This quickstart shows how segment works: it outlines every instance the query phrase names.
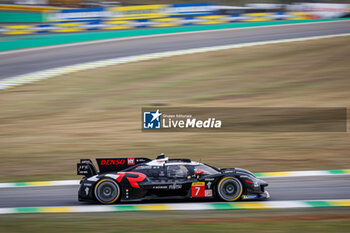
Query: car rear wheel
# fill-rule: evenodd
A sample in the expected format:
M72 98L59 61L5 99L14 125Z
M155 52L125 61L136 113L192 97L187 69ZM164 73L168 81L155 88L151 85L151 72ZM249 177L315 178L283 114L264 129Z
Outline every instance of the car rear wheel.
M120 195L120 189L118 184L114 181L110 179L102 179L96 184L95 189L95 196L98 201L103 204L111 204L117 201Z
M221 179L217 187L218 195L223 201L234 201L238 199L239 199L242 194L243 188L241 183L237 178L231 177L223 177L225 178Z

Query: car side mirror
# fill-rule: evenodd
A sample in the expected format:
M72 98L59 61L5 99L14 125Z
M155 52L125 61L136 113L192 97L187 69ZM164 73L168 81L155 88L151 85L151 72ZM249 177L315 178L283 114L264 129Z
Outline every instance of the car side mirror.
M205 171L200 170L196 170L194 174L197 176L201 176L204 172Z

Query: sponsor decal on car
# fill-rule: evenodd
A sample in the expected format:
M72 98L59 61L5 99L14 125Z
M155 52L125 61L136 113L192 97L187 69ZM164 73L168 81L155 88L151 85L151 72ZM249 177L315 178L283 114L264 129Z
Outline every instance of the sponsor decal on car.
M134 165L135 163L135 159L133 158L128 158L128 165Z
M165 185L161 186L154 186L151 188L156 189L168 189L168 186L163 186Z
M205 186L205 182L195 182L191 184L193 185L191 186L203 186L204 187Z
M213 195L212 191L210 188L209 190L205 190L205 197L212 197Z
M258 198L258 195L256 194L252 195L242 195L242 198L245 199L254 199Z
M131 186L131 187L136 188L140 188L139 184L138 183L143 181L144 179L145 181L146 176L145 174L136 172L119 172L116 174L120 176L116 179L118 182L119 183L124 179L122 178L126 177L128 181Z
M169 185L169 189L181 189L182 187L182 185L176 184L172 184L174 185Z
M205 195L205 182L196 182L192 183L191 192L192 190L192 197L204 197Z
M205 181L214 181L214 178L206 178Z
M169 185L164 185L152 186L152 189L171 189L169 190L181 189L182 187L182 185L176 184L173 184Z
M143 166L138 166L135 168L140 169L155 169L150 166L146 165L141 165Z
M226 170L225 173L235 173L235 171L233 170Z
M102 159L100 163L100 165L123 165L125 164L125 160L123 159Z
M206 183L207 188L210 189L211 187L212 182L210 181Z

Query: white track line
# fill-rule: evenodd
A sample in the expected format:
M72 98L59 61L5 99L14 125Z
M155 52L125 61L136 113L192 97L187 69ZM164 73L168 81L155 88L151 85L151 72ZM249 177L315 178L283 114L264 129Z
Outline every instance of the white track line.
M137 204L131 205L108 205L72 206L35 207L0 208L0 214L14 214L43 213L70 213L93 212L122 212L126 211L130 212L141 211L171 211L180 210L184 211L195 210L240 210L244 209L251 210L278 209L301 208L342 207L350 207L350 199L340 199L338 200L312 200L290 201L279 201L257 202L235 202L229 203L225 202L219 203L187 203L171 204L173 203L165 204L145 204L141 205Z

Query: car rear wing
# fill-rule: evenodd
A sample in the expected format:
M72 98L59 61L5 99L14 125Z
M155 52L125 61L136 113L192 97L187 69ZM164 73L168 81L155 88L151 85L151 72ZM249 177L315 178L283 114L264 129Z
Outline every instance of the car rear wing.
M96 159L99 169L100 173L112 172L124 170L124 169L128 168L137 164L143 163L151 161L151 159L138 157L133 157L135 158L98 158Z
M85 177L89 177L93 176L97 174L97 171L93 163L90 159L80 159L80 163L77 163L77 175L84 175Z
M99 173L116 172L120 171L135 165L138 164L147 162L151 161L151 159L138 157L133 157L135 158L97 158L96 160L99 168L99 172L98 173L93 163L90 159L81 159L79 164L78 162L77 167L77 175L83 175L86 177L90 177L95 175Z

